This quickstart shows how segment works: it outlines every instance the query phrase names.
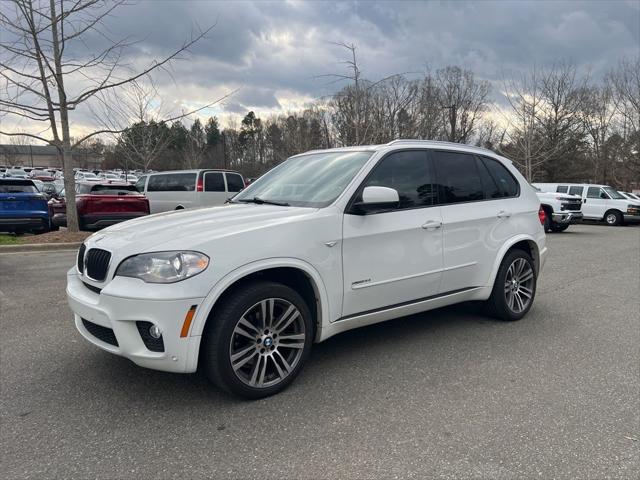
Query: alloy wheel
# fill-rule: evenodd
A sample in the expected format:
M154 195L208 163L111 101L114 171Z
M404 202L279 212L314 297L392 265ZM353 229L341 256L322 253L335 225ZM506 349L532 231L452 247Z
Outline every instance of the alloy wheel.
M302 357L306 339L305 323L301 314L297 307L289 301L279 298L268 298L260 301L248 309L236 323L230 341L229 355L232 368L236 376L245 384L254 388L266 388L280 383L292 373Z
M523 258L516 258L509 267L506 274L505 283L505 294L507 306L516 314L523 312L528 308L533 298L534 276L533 268L527 260Z

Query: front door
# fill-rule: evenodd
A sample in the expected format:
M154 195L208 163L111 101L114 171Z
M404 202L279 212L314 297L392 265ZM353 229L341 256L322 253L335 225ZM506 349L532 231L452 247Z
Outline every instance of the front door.
M603 218L608 206L609 197L608 196L601 187L588 187L582 208L583 216L586 218L599 220Z
M365 186L384 186L398 190L400 201L398 208L365 215L348 213L344 215L343 230L343 268L344 288L343 317L419 300L439 294L442 271L442 222L440 207L436 206L435 189L432 164L425 150L396 151L383 158L359 188L359 196Z

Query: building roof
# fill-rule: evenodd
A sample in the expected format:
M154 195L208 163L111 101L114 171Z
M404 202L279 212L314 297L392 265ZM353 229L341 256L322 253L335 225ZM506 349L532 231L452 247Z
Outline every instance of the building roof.
M57 155L57 149L55 146L47 145L20 145L4 144L0 144L0 154L13 155Z

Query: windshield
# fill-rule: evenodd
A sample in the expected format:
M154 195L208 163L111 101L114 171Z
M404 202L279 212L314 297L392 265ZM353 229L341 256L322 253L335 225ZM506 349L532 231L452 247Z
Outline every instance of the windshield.
M606 186L601 188L608 194L611 199L621 199L625 200L626 198L618 192L611 187Z
M361 151L350 151L346 152L331 152L303 155L291 158L265 174L233 198L233 203L251 201L256 197L262 201L284 203L294 206L320 208L328 206L339 196L356 174L364 165L371 156L373 152Z

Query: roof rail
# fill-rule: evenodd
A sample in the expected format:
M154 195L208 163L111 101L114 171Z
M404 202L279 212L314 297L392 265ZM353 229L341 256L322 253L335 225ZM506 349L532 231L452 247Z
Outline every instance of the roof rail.
M491 151L483 147L481 147L453 142L433 140L415 139L398 139L390 141L385 145L389 146L404 143L420 143L435 144L455 146L460 147L460 146L479 149L481 150Z

